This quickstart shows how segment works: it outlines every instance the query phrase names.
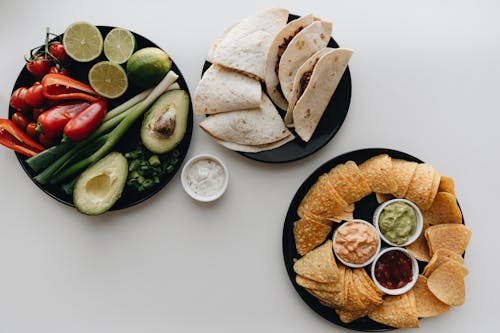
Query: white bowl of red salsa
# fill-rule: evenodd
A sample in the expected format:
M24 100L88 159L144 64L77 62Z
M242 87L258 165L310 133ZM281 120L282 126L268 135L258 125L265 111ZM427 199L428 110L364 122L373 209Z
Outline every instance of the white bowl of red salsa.
M371 271L372 279L377 287L383 292L390 295L400 295L410 290L415 284L418 278L419 270L417 260L405 249L397 247L390 247L381 251L374 260L371 267Z

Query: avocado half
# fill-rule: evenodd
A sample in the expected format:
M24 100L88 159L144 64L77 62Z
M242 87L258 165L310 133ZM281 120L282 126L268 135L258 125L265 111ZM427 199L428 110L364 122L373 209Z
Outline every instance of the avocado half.
M141 141L148 150L156 154L163 154L169 152L181 142L186 132L190 100L187 92L183 90L170 90L161 95L155 102L147 112L141 126Z
M76 208L81 212L88 215L99 215L109 210L121 196L128 176L128 163L126 158L120 153L116 152L112 152L84 171L77 180L73 192L73 200Z

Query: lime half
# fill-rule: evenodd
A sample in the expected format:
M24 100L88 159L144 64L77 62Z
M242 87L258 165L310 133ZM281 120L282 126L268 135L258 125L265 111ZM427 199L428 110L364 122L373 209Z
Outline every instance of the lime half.
M135 49L136 44L134 36L131 32L125 29L119 28L114 28L107 34L104 40L104 53L107 59L112 62L119 64L125 63L130 57L133 53Z
M101 54L103 47L103 38L98 28L93 24L86 22L75 22L68 27L64 33L63 39L63 43L66 53L73 59L80 62L88 62L94 60Z
M117 98L124 94L128 87L128 79L125 70L118 64L108 61L102 61L93 65L88 74L89 83L96 92L102 96L111 99Z

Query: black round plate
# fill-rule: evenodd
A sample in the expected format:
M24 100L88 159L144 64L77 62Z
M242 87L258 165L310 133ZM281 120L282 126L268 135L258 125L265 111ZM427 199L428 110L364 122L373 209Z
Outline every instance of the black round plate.
M327 144L335 135L339 130L347 115L349 108L351 96L351 79L349 67L347 67L334 94L331 99L314 133L309 142L304 142L298 137L293 129L290 129L296 137L294 140L276 149L254 153L238 152L243 156L257 161L271 163L283 163L290 162L302 159L316 152ZM339 44L331 37L327 47L335 48L339 48ZM207 61L204 64L202 74L210 67L211 63ZM299 16L290 14L288 20L289 21L299 18ZM284 118L284 113L276 106L281 113ZM265 93L265 86L263 90Z
M180 153L178 163L174 166L174 171L160 179L160 184L149 191L139 192L125 187L121 197L110 210L116 210L123 209L137 204L151 197L163 188L173 178L180 167L187 153L191 139L193 124L193 110L190 102L190 107L186 132L182 141L176 148ZM69 206L74 206L72 197L63 192L60 186L52 185L42 185L36 182L33 178L37 174L25 163L26 157L20 154L16 153L18 159L22 167L27 174L40 189L55 199ZM139 133L141 121L138 121L119 142L114 150L124 153L134 149L140 141L140 137ZM83 82L88 83L87 75L92 65L100 61L107 60L103 54L95 60L88 63L78 63L74 62L70 63L68 67L71 77ZM126 93L118 99L108 100L108 109L110 110L126 101L140 92L142 90L130 85ZM29 87L36 81L30 74L24 66L14 86L13 91L19 87L24 86ZM137 45L137 49L148 47L160 47L139 34L133 32ZM182 74L174 62L171 69L179 75L177 82L184 91L189 92L187 84ZM104 37L114 27L104 26L97 26ZM9 107L9 119L15 111L13 108Z
M315 170L301 185L293 198L288 210L284 224L282 243L282 247L285 265L287 272L292 283L297 292L308 306L314 311L324 318L331 322L346 328L359 331L374 332L393 330L394 328L373 321L367 317L363 317L348 324L343 323L333 309L321 305L317 299L296 283L295 279L296 275L293 269L294 259L301 257L296 251L295 242L293 231L293 223L298 220L297 209L304 196L321 175L337 165L351 160L359 164L370 158L379 154L387 154L393 158L395 158L422 163L423 161L406 153L394 150L381 148L368 148L349 152L334 158L328 161ZM354 213L354 218L362 219L368 221L372 221L373 214L378 205L374 192L368 196L356 203ZM420 271L424 269L425 263L419 263ZM332 232L327 239L331 239L334 229Z

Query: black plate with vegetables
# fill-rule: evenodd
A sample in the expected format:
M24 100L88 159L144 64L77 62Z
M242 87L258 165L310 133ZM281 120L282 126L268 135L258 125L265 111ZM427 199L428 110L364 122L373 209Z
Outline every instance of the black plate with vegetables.
M112 206L111 210L123 209L137 204L149 198L163 188L174 177L187 153L191 139L193 122L192 109L190 102L185 133L182 139L174 149L166 153L151 153L142 145L140 137L141 124L144 116L136 120L111 150L121 152L128 160L129 168L142 171L140 176L136 173L132 176L137 179L130 181L131 172L129 175L129 179L119 200ZM28 165L26 156L16 153L18 159L23 169L39 188L55 199L67 205L74 206L73 197L71 192L75 177L71 177L60 184L41 184L33 178L38 174ZM73 61L68 62L65 67L68 71L70 77L85 84L89 82L88 75L90 68L96 63L107 60L103 52L99 57L94 60L85 63ZM127 91L120 97L107 100L109 111L129 100L144 90L135 86L129 82ZM14 86L13 91L22 86L29 87L37 81L25 66L21 71ZM135 38L136 46L135 50L150 47L160 48L154 43L139 34L131 32ZM176 82L189 96L189 91L185 80L176 64L172 62L171 70L178 74ZM114 28L107 26L97 26L104 38ZM9 120L17 112L13 107L9 107ZM126 62L120 66L125 69ZM54 38L61 40L62 35Z

